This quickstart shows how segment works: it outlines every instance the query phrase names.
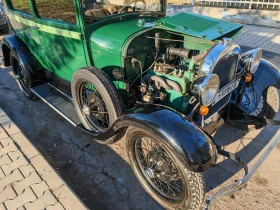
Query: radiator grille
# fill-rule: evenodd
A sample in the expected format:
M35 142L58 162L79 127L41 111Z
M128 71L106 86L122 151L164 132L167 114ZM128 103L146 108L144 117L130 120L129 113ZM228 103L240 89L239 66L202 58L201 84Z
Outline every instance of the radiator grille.
M220 89L227 85L228 84L235 78L237 61L238 61L238 56L236 55L221 59L215 67L213 71L213 73L218 75L220 80Z

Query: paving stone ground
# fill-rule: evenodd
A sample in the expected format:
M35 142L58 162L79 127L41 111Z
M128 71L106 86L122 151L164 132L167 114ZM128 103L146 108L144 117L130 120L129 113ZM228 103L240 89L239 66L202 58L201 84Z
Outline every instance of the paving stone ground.
M263 49L266 50L278 53L280 53L280 29L258 26L249 25L245 25L242 30L240 34L235 38L234 42L240 44L240 45L244 45L249 47L258 48L258 47Z
M10 119L0 107L0 210L39 210L43 209L50 210L83 210L87 208L74 193L37 150L22 133L19 129Z

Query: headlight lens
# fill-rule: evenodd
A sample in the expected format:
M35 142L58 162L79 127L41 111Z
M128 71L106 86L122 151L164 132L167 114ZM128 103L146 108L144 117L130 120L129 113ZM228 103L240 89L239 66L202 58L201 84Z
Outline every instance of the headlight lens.
M254 74L257 70L259 66L262 56L262 49L258 48L246 52L241 55L241 64L248 70L252 73Z
M214 101L215 97L219 90L220 82L219 78L216 74L213 74L202 77L198 79L193 82L191 87L191 91L197 99L198 97L199 99L201 104L205 106L209 106Z

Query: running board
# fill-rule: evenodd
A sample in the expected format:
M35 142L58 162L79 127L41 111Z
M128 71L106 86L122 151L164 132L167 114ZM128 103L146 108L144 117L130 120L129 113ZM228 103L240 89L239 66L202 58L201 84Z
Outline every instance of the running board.
M41 85L31 88L31 91L46 103L63 117L73 125L76 127L81 123L75 109L74 105L72 101L72 98L61 91L50 84L46 83Z

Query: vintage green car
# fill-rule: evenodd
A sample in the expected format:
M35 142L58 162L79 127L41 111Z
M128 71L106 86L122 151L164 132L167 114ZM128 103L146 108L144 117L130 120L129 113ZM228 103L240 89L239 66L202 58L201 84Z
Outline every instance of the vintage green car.
M113 143L126 135L127 152L133 171L147 193L166 209L207 209L211 203L220 197L243 187L277 142L271 145L252 170L248 171L247 166L241 159L232 154L221 149L219 144L211 135L225 122L241 129L249 130L261 128L268 124L280 124L274 118L279 109L279 97L277 88L280 88L280 72L274 65L262 59L262 49L254 49L242 54L239 46L231 42L241 29L243 25L187 13L179 13L172 16L166 16L166 0L123 0L101 1L89 0L4 0L13 35L7 36L2 40L3 60L5 66L11 66L19 86L28 99L34 100L39 97L78 129L83 131L97 141L104 144ZM201 173L215 164L218 154L223 155L236 161L245 169L245 177L219 191L205 200L205 183Z

